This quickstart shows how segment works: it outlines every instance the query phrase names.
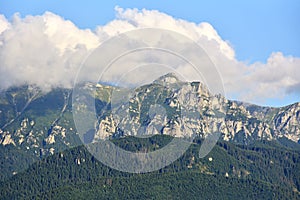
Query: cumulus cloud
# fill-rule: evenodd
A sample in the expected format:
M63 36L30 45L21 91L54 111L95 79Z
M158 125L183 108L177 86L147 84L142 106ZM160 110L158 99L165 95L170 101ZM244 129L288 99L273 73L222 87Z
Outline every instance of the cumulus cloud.
M78 28L72 22L52 13L47 12L40 16L28 16L21 18L17 13L10 22L2 15L0 15L0 86L1 90L15 85L28 84L34 84L39 86L46 90L56 87L72 87L77 72L81 64L88 55L99 45L111 37L127 31L134 30L140 28L160 28L174 31L184 35L190 38L203 48L216 66L223 80L226 93L229 98L235 98L256 103L260 103L269 98L276 98L283 97L292 93L299 95L300 87L300 58L296 58L291 56L285 56L279 52L275 52L271 54L266 64L259 62L249 65L236 59L233 47L218 34L211 24L204 22L198 24L175 18L159 11L151 10L123 9L116 6L116 19L103 26L99 26L94 30L87 29L83 30ZM89 70L84 77L89 78L94 72ZM108 56L110 52L105 52Z
M296 58L291 56L285 56L280 52L275 52L270 55L266 63L255 63L249 66L248 73L244 77L245 83L242 85L248 85L250 90L248 93L244 91L243 94L243 98L252 101L256 100L262 101L268 98L282 98L290 93L295 93L296 95L300 95L299 91L300 79L300 69L299 71L300 63L300 58Z
M215 51L217 47L218 52L221 51L223 55L230 59L234 59L235 53L233 49L228 42L224 41L218 34L214 28L208 22L204 22L197 24L183 20L173 18L173 17L155 10L148 10L144 9L140 11L137 9L128 9L124 10L123 8L116 7L116 15L117 19L109 23L103 27L98 27L96 31L99 35L103 35L103 32L109 36L115 35L121 32L129 31L138 28L160 28L175 31L182 34L187 36L196 42L200 45L204 44L204 42L211 41L211 43L215 43L213 51ZM205 45L204 49L211 49L206 47Z
M47 12L41 16L27 16L22 19L16 13L11 21L8 25L5 20L0 20L0 27L5 27L0 36L1 45L0 46L0 60L1 88L5 89L12 86L26 84L34 84L39 86L46 90L59 86L67 87L71 87L74 78L79 65L90 48L94 48L99 45L98 37L89 30L80 30L71 22L51 13Z

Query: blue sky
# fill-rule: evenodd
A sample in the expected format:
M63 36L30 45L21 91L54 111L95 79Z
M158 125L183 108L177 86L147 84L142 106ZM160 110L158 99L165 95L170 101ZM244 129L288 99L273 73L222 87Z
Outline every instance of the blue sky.
M181 1L169 0L108 0L104 1L94 0L79 1L63 0L0 0L0 11L9 21L15 13L19 13L22 18L28 15L42 15L47 11L51 12L73 22L79 29L89 29L93 30L100 25L105 25L116 18L115 6L127 9L136 8L140 10L144 8L148 10L157 10L162 13L169 15L176 19L181 19L198 24L202 22L208 22L216 30L223 40L228 41L235 51L236 60L244 62L249 69L252 65L253 76L248 77L249 80L261 82L259 86L252 86L252 90L253 94L258 90L266 93L285 91L283 97L270 97L266 94L257 92L256 96L265 96L263 103L248 96L255 103L274 106L279 106L288 104L299 101L300 91L299 71L300 53L300 11L300 1L295 0L249 1L222 1L212 0L208 1L190 0ZM271 58L279 64L275 67L266 60ZM275 52L281 52L285 62L282 61L281 54L271 54ZM280 83L276 82L281 75L284 76ZM282 87L281 82L285 86L276 91L276 87ZM262 69L258 70L253 65L260 67ZM279 70L278 74L272 73ZM230 97L235 99L235 94ZM267 77L270 72L271 78ZM267 64L262 66L260 63ZM292 58L298 58L294 61ZM244 83L247 89L247 83ZM290 65L286 67L286 63Z
M9 18L15 13L20 12L21 16L42 14L46 11L50 11L72 21L80 28L89 28L93 29L98 25L103 25L115 18L114 6L118 5L124 8L155 9L168 14L176 18L180 18L197 23L206 21L213 25L223 39L230 41L236 52L237 60L252 62L258 61L265 62L272 52L281 51L285 55L290 55L300 57L300 27L299 23L300 19L300 2L296 0L248 1L222 1L212 0L208 1L190 0L181 1L167 0L160 1L156 0L149 0L145 1L137 0L110 0L104 1L94 0L79 1L63 0L22 0L0 0L0 12Z

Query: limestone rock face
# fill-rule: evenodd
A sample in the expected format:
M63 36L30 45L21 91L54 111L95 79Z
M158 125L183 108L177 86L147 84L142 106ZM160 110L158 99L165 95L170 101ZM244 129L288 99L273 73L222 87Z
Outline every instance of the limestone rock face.
M257 140L275 140L281 137L285 137L297 143L300 138L299 128L300 122L299 115L300 103L295 104L282 108L274 108L262 107L228 100L220 94L211 94L207 87L199 82L182 82L173 74L168 74L161 77L145 87L135 89L133 96L129 97L129 104L126 102L111 115L108 122L106 118L100 120L99 125L100 138L106 138L114 136L163 134L179 137L189 137L197 135L204 137L211 133L218 132L223 140L247 144ZM160 106L159 112L154 112L151 117L151 106ZM110 124L109 128L103 124Z

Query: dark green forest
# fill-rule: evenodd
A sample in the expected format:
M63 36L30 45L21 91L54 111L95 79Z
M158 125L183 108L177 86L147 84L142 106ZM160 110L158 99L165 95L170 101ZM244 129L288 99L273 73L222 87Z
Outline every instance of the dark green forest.
M109 168L98 161L88 152L84 146L80 146L60 152L34 163L26 170L4 180L0 185L0 199L288 199L300 199L300 150L285 147L276 142L263 141L254 143L250 145L239 145L223 141L218 143L210 153L204 158L200 159L198 155L202 140L196 139L185 154L172 164L158 171L136 174L122 172ZM149 138L142 138L128 137L111 140L117 145L127 150L136 152L145 150L153 151L166 145L172 138L168 136L156 136Z

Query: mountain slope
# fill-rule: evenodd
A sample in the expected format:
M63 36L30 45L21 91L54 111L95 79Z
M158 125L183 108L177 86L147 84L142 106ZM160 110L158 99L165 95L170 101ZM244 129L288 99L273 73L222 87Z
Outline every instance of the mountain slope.
M278 137L285 137L295 142L300 142L300 102L296 103L283 107L279 108L269 107L261 107L256 105L241 103L243 102L238 102L239 105L244 106L247 111L253 116L264 122L268 123L272 128L278 131Z
M0 183L0 193L1 199L92 199L164 199L168 198L175 199L242 199L300 199L300 162L300 152L288 149L275 142L258 142L252 145L236 145L225 141L219 142L206 158L201 159L197 157L202 140L197 139L183 156L169 166L155 172L143 174L132 174L118 171L110 168L97 161L84 147L80 146L55 154L31 165L29 169L22 173L17 174L8 181ZM137 151L141 148L147 148L154 151L156 145L165 145L173 138L169 136L155 136L151 138L142 138L129 137L111 140L117 145L128 150Z
M53 154L85 143L94 142L104 138L109 139L127 136L139 136L139 134L160 134L181 137L205 137L216 130L222 134L220 139L240 144L251 144L262 140L278 141L289 147L298 148L300 120L299 116L300 104L298 103L281 108L266 108L228 100L220 95L214 95L200 82L182 82L171 73L159 78L152 83L131 90L100 84L84 83L82 87L90 97L95 97L95 104L98 120L97 133L85 134L85 139L81 140L74 124L72 113L72 91L68 89L56 88L44 94L39 88L28 86L16 87L0 93L0 150L1 154L0 177L3 180L26 169L31 164L43 158ZM126 96L127 101L118 101L125 93L132 96Z

